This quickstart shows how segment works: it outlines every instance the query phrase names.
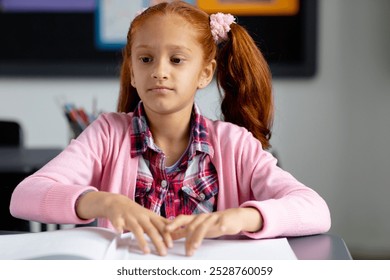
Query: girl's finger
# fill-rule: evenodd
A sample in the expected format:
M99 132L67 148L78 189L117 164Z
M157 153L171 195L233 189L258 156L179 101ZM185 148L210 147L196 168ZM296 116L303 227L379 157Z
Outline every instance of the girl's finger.
M171 222L167 225L165 226L165 230L169 232L173 232L178 230L190 223L198 216L196 215L179 215Z
M165 227L168 222L164 222L163 220L158 219L154 219L151 221L158 230L163 239L164 243L165 243L166 247L171 248L173 247L173 243L171 233L165 230Z
M151 252L146 240L145 241L144 231L142 227L135 221L128 221L127 226L126 224L126 229L130 231L134 234L136 240L139 247L144 254L148 254Z
M162 236L159 231L153 223L149 220L148 222L144 222L142 225L144 232L148 235L157 251L158 254L162 256L166 255L167 253L166 245L165 244Z
M206 214L204 215L198 215L197 219L194 220L193 223L187 225L186 250L186 254L189 256L193 255L194 251L199 248L203 240L210 229L212 230L216 223L218 219L215 215Z
M115 229L118 234L122 234L124 230L125 226L124 225L124 221L121 219L117 219L115 220L111 220L111 223Z
M176 240L186 237L186 232L185 228L180 228L172 232L170 232L170 235L173 240Z

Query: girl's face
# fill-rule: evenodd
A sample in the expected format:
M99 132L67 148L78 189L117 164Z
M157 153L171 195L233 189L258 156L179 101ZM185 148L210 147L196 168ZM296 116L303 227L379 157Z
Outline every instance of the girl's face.
M196 34L190 24L184 19L180 17L168 16L156 16L151 18L140 26L135 34L131 48L131 74L132 86L136 88L139 95L144 104L145 109L148 116L152 113L159 115L178 113L189 113L192 109L195 95L198 88L203 88L209 84L212 78L215 67L215 60L205 65L203 57L203 51L196 38Z

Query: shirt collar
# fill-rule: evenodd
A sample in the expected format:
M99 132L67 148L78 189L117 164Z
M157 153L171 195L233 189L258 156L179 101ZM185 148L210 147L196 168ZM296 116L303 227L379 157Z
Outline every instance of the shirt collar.
M142 101L141 100L133 113L132 124L133 128L131 134L131 157L135 157L144 153L149 148L156 151L160 151L154 143L152 135L148 125L146 116ZM189 154L191 158L198 152L206 153L212 156L214 152L211 145L205 117L201 115L200 110L196 104L194 103L191 120L191 143L189 146Z

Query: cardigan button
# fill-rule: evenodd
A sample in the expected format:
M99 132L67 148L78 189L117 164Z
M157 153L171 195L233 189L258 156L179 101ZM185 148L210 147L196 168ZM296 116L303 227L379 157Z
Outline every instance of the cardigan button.
M162 180L161 182L161 186L162 188L166 188L168 184L169 183L165 180Z

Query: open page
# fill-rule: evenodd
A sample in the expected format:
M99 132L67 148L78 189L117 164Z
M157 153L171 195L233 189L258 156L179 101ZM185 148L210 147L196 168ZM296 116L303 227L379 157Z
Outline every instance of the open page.
M108 250L107 259L113 259L117 258L124 259L151 260L161 260L163 257L172 260L180 259L205 260L290 260L297 259L286 238L269 239L259 240L248 239L247 237L228 237L216 239L207 239L203 240L201 245L191 258L185 255L185 238L174 241L174 246L168 250L168 254L164 257L158 256L150 240L149 245L153 253L145 255L138 247L136 241L131 233L127 233L118 238L111 244L112 250Z
M114 259L118 260L125 259L148 260L164 259L235 260L280 260L297 259L286 238L271 239L263 240L254 240L243 237L234 237L214 239L205 239L200 247L192 257L185 257L185 239L175 240L173 248L168 250L168 255L163 257L157 255L153 245L149 240L149 245L153 254L144 255L139 249L136 241L131 233L127 233L119 235L109 229L93 227L82 228L68 229L48 232L7 235L0 236L0 259L93 259L97 260L106 259Z
M103 259L111 243L115 238L116 234L109 229L93 227L68 229L35 233L25 233L9 235L0 235L0 259L89 259Z

